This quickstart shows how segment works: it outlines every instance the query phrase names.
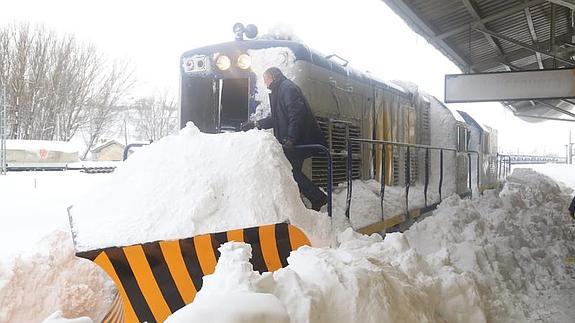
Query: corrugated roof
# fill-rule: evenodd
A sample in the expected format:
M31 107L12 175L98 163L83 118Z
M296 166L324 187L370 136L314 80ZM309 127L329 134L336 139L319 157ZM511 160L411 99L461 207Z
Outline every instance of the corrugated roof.
M575 34L572 10L564 4L572 2L575 10L575 0L440 0L382 0L394 11L416 32L424 37L457 65L464 72L486 72L540 69L541 65L545 69L575 67L575 44L572 38ZM520 110L528 106L523 102L503 103L520 114ZM553 52L551 38L552 22L554 22L554 39L556 46ZM548 104L566 106L564 101L547 101ZM568 111L575 110L575 105L571 104ZM535 48L541 53L537 53L528 47ZM548 55L553 55L561 59L553 59ZM505 37L514 40L508 42ZM553 16L552 7L556 10ZM555 114L561 113L553 110Z

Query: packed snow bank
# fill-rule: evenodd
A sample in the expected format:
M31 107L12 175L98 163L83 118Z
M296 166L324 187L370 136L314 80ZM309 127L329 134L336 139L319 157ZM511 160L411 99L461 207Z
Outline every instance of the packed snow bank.
M327 216L307 209L301 201L298 188L293 178L290 165L276 139L265 131L254 130L243 133L203 134L191 123L177 135L168 136L136 152L110 177L108 182L76 202L71 209L75 234L76 248L81 251L160 240L186 238L200 234L289 221L303 230L315 245L327 244L331 223Z
M247 261L247 248L239 244L222 247L222 253L236 253L242 257L225 257L214 275L205 277L202 304L217 304L221 297L217 291L226 290L227 286L241 286L242 293L269 294L276 297L284 306L292 323L309 322L523 322L571 322L575 314L575 262L575 235L573 223L564 210L570 200L551 179L530 170L516 170L499 196L496 191L487 191L484 195L473 200L462 200L455 195L445 200L431 216L416 224L405 233L391 233L383 239L378 235L363 236L348 230L339 235L339 248L315 248L305 247L291 253L288 267L269 274L260 275L254 272ZM180 311L198 314L193 304ZM175 316L171 322L190 322ZM266 307L260 306L261 311L267 311Z
M504 189L499 195L493 191L487 191L483 197L472 201L462 200L454 196L443 202L433 217L414 225L405 235L410 243L418 253L434 262L441 262L456 272L466 273L477 285L477 292L484 307L487 321L544 322L571 322L575 316L575 235L575 227L566 210L570 199L552 179L528 169L515 169L512 175L508 177Z
M513 166L515 168L530 168L535 171L550 177L561 184L571 188L571 189L575 190L575 165L569 164L534 164L530 165Z
M203 286L192 303L176 312L165 323L192 322L221 323L264 323L271 322L286 323L290 322L288 314L278 298L271 294L257 292L257 284L263 280L259 274L253 271L253 267L249 261L251 257L251 246L245 243L229 242L219 248L221 254L214 273L203 278L204 282Z
M35 251L28 254L22 254L11 260L0 264L0 322L39 322L56 310L62 310L69 317L88 316L96 320L102 318L109 308L114 287L110 279L94 264L87 260L75 257L70 232L57 230L41 241Z

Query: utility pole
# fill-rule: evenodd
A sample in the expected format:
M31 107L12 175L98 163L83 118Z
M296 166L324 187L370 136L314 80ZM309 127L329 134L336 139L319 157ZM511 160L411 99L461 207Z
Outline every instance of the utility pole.
M0 175L6 175L7 158L6 149L7 151L6 142L6 130L7 126L6 115L7 103L6 90L3 86L0 98Z

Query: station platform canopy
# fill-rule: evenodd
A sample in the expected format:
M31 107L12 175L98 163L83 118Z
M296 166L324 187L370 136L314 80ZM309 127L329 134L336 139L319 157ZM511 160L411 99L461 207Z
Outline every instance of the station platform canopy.
M496 101L501 102L517 116L527 121L534 122L545 120L575 121L575 0L389 0L382 0L393 10L417 33L426 39L459 67L464 74L458 75L446 75L446 102L463 102Z

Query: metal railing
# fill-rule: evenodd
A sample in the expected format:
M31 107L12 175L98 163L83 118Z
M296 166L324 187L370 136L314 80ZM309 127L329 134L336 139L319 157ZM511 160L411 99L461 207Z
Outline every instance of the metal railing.
M413 144L389 141L365 139L349 139L347 143L347 194L345 215L349 220L353 187L353 181L351 175L351 156L350 152L353 143L366 144L373 146L381 146L382 161L379 166L380 168L380 199L381 217L384 218L384 203L386 175L386 152L388 146L395 147L402 147L406 149L405 168L405 206L406 214L409 214L409 191L411 183L411 150L425 150L424 161L425 166L424 185L424 206L428 208L429 169L430 171L430 151L435 150L439 151L439 181L438 186L439 200L442 201L442 190L444 174L444 151L450 151L456 153L466 153L468 157L468 185L471 197L472 185L472 180L471 175L472 171L471 160L471 154L476 154L477 158L477 186L480 187L480 171L479 152L475 151L458 151L458 149L424 145Z
M333 174L332 157L329 149L323 145L317 144L308 144L306 145L298 145L294 146L295 149L304 151L305 150L313 150L322 152L326 155L327 159L327 169L328 173L327 184L327 202L328 216L332 218L332 211L333 205L332 201L333 181Z
M510 174L511 170L511 155L497 154L497 174L498 178L505 178Z

